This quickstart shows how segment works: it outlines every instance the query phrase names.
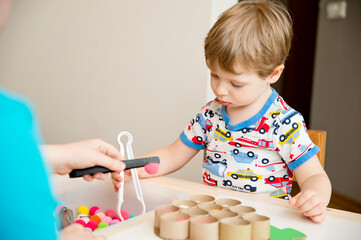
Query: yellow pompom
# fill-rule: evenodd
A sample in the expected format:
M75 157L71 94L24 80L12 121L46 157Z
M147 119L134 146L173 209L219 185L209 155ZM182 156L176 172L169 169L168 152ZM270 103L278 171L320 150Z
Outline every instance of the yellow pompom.
M78 214L84 214L89 215L89 209L85 206L80 206L78 209Z

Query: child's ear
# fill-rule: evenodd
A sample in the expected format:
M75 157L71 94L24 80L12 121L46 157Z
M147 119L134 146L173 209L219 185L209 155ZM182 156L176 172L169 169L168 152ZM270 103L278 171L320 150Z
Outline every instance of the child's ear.
M274 71L269 75L268 79L268 83L272 84L276 82L277 82L277 81L281 75L284 69L284 65L283 64L278 66L274 69Z

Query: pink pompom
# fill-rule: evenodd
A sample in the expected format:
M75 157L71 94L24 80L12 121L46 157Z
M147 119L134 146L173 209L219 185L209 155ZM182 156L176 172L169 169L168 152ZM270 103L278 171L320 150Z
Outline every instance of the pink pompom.
M111 225L113 225L117 223L119 223L121 222L117 219L113 219L110 224Z
M100 219L101 219L107 216L102 212L94 214L100 217Z
M94 220L90 220L86 225L86 227L89 227L93 231L98 227L98 223Z
M98 206L94 206L90 208L89 213L90 215L94 215L95 213L99 208Z
M102 217L101 222L104 222L110 225L110 224L112 220L112 218L108 216L107 216L103 218Z
M121 209L121 214L124 220L130 219L129 218L130 214L129 213L127 210Z
M159 168L159 163L150 163L144 166L145 171L149 174L156 174L158 172Z
M112 219L116 219L118 216L115 210L111 209L107 209L109 210L106 210L105 215L112 218Z
M94 213L95 214L100 213L104 213L101 209L97 209Z
M86 222L80 219L78 220L77 220L74 222L82 225L85 227L86 227Z

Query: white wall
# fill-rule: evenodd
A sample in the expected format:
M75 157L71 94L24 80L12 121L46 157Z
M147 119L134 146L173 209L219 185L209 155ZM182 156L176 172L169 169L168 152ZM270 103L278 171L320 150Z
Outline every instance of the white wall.
M210 28L215 4L222 2L219 6L236 1L212 0L181 0L144 0L140 1L122 0L91 1L87 0L35 0L29 1L19 0L13 2L12 14L6 27L0 36L0 86L17 92L29 98L35 104L46 143L63 143L85 139L99 137L115 145L117 133L125 129L134 135L133 148L136 157L158 147L167 145L176 139L187 123L206 102L208 71L204 62L203 49L203 42L207 32ZM201 180L201 154L174 176L196 181Z

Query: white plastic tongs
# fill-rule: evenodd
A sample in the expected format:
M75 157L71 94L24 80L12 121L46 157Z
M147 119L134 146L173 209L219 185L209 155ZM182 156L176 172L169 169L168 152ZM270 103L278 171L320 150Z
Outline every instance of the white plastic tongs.
M137 198L140 202L142 207L142 211L141 214L144 214L146 209L141 188L140 183L138 176L137 169L132 167L131 172L132 178ZM123 136L127 136L128 140L126 145L127 149L127 158L130 159L134 159L132 148L131 146L133 139L132 135L129 132L123 131L119 133L117 140L120 147L120 153L121 153L123 157L125 157L124 152L124 148L120 138ZM117 212L121 220L124 221L124 220L121 214L121 208L124 201L124 172L119 173L123 179L121 183L121 186L118 192L118 201Z

